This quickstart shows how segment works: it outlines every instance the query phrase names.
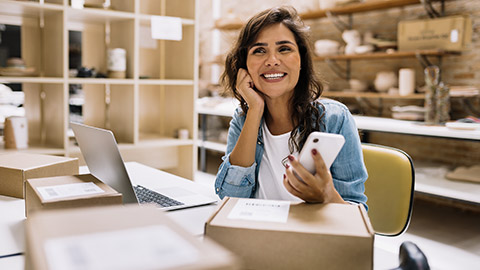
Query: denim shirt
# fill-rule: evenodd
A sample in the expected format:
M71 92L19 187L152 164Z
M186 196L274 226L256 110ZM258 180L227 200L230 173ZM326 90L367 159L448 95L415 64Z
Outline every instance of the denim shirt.
M321 115L324 111L324 115L322 121L322 132L333 133L344 135L345 143L331 167L330 170L333 180L334 186L343 199L350 202L361 203L368 209L366 204L367 198L364 193L364 183L368 176L363 160L363 156L358 131L353 118L347 107L341 103L330 99L322 99L318 101L325 107L317 105ZM254 197L257 186L257 179L264 149L262 129L259 127L255 157L255 162L249 167L244 167L232 165L229 160L230 155L235 146L246 119L246 115L242 114L242 110L239 106L236 110L231 121L228 133L226 154L222 158L223 161L219 168L215 182L215 190L218 196L223 199L224 196L249 198ZM263 117L259 126L261 126L264 120Z

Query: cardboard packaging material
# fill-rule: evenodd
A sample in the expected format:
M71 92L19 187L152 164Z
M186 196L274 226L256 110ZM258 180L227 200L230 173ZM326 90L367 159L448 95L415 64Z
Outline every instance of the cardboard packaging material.
M398 47L399 51L407 51L431 49L441 49L451 51L460 51L468 48L471 42L472 36L472 21L470 17L466 15L454 15L456 16L451 16L433 19L419 20L403 21L399 22L397 31Z
M207 239L203 241L189 234L157 208L152 206L127 205L129 206L110 206L34 212L25 222L26 239L25 269L48 270L69 269L206 269L239 269L238 260L234 255L214 242Z
M206 222L205 229L205 236L212 239L230 250L241 258L245 264L247 269L373 269L373 254L374 232L365 209L362 205L338 204L312 204L252 199L225 198L219 207Z
M5 118L4 133L5 149L24 149L28 148L28 125L26 117L14 116Z
M61 176L45 178L28 179L26 185L25 211L27 217L34 211L54 209L70 208L87 207L105 205L122 205L122 194L112 188L99 180L94 176L89 173L84 175L66 176Z
M47 177L67 175L75 175L79 173L79 167L77 158L62 157L56 156L18 152L13 152L0 155L0 195L3 195L15 197L23 199L25 197L24 188L26 179L43 177Z

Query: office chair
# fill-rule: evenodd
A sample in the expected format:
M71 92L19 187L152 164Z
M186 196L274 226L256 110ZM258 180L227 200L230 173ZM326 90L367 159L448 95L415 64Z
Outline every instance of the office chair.
M412 161L408 154L398 149L390 147L372 144L363 143L362 147L366 168L369 176L365 184L365 193L368 198L367 204L369 208L368 213L372 225L376 234L387 236L397 236L404 232L408 227L412 211L414 188L414 169Z
M367 203L369 207L368 213L372 225L376 234L387 236L397 236L403 233L408 227L412 212L414 188L414 170L413 163L409 155L403 151L395 148L372 144L363 143L362 148L366 167L369 176L365 184L365 193L368 198ZM417 245L407 240L400 246L399 255L400 266L391 270L430 270L427 258Z

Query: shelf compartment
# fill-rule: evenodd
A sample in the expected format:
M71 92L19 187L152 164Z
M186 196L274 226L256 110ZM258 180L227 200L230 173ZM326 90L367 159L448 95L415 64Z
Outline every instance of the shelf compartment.
M85 124L101 128L112 130L116 138L118 143L134 143L134 85L121 85L83 84L82 89L85 100L82 110L83 118Z
M96 71L104 74L108 74L107 65L107 48L122 48L126 50L126 79L134 79L134 39L130 37L134 37L135 19L125 19L110 22L88 23L80 23L80 25L70 25L69 27L81 32L81 43L82 61L81 65L88 68L95 68ZM84 79L81 80L101 80L92 78ZM78 78L69 78L70 81L78 80ZM114 79L113 82L121 82ZM104 81L108 83L110 79ZM124 81L125 84L130 82Z
M184 0L180 1L176 0L140 0L140 14L167 16L179 17L187 19L195 19L195 11L196 5L194 0Z
M192 129L194 126L195 117L194 112L194 93L193 86L169 86L147 85L139 85L139 104L143 104L139 109L139 134L155 134L156 136L173 138L176 137L179 129L188 129L190 138L195 135ZM184 106L179 106L174 100L182 100ZM142 137L138 140L142 143Z
M64 148L66 131L65 122L67 115L67 107L64 102L67 98L63 83L59 84L47 83L43 84L23 83L22 88L25 94L25 101L24 105L26 118L28 123L29 144L43 148Z
M0 16L0 23L11 25L15 25L20 27L21 52L21 56L27 68L34 68L33 75L28 74L28 77L63 77L63 24L63 11L53 10L45 12L41 9L35 11L39 14L32 17L27 16L10 18L9 16ZM4 2L0 2L0 9L6 8ZM13 75L7 77L17 78ZM38 3L33 6L40 6ZM22 74L17 75L23 77Z
M182 41L156 40L151 40L148 46L144 43L140 42L139 65L139 75L141 79L147 79L190 80L194 80L195 46L191 46L195 41L195 27L190 25L184 25L182 28ZM139 25L145 32L150 33L151 29L150 23L147 25Z

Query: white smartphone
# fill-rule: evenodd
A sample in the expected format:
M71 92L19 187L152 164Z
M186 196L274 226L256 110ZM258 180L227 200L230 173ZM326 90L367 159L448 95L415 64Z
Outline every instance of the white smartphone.
M315 166L311 151L312 149L316 149L323 159L328 170L336 158L338 154L342 148L345 142L343 135L330 133L320 132L312 132L308 137L298 157L299 162L311 173L314 174L316 170L315 171Z

